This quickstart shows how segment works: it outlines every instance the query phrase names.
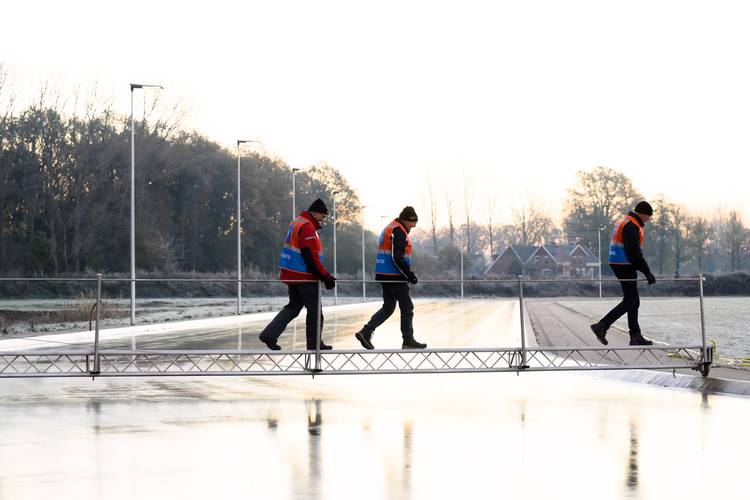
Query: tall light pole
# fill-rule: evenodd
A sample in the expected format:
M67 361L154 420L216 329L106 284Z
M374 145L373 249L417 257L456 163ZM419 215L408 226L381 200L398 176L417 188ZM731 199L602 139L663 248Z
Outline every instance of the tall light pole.
M461 299L464 299L464 245L461 245L460 260L460 293ZM468 244L469 230L468 225L462 225L461 228L466 227L466 246L468 251Z
M362 292L363 302L367 301L366 300L366 294L365 271L365 238L364 215L364 211L367 206L361 205L361 218L362 240Z
M602 298L602 280L601 257L601 231L606 229L602 227L597 228L598 244L598 281L599 298Z
M296 206L296 183L295 178L296 172L301 170L297 168L292 168L292 221L297 217Z
M133 106L134 98L134 89L141 89L152 88L163 89L163 87L159 85L130 83L131 103L130 109L131 127L131 145L130 198L130 257L131 279L131 296L130 319L130 324L134 326L135 320L136 276L135 275L135 176L134 172L135 164L135 152L134 115Z
M336 215L337 217L336 208L336 196L340 191L333 191L332 196L333 200L333 264L334 276L338 276L337 269L337 235L336 228L337 222ZM334 288L334 305L337 305L337 288Z
M462 246L460 254L460 282L461 280L460 289L460 293L461 299L464 299L464 251Z
M252 140L237 140L237 207L236 211L237 239L237 315L241 315L241 301L242 295L241 290L242 286L241 279L241 194L241 158L240 149L242 144L253 143L257 143L260 141Z

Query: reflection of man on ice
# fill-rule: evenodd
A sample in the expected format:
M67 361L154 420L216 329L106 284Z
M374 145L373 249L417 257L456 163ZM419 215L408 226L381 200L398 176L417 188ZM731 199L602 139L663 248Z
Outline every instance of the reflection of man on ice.
M412 206L407 206L401 212L398 217L386 226L381 233L375 268L376 280L381 282L383 293L383 306L374 314L370 320L355 336L365 349L375 349L371 341L375 330L393 314L397 302L400 309L401 319L402 349L425 349L426 345L415 340L413 334L413 311L414 307L409 295L409 283L416 284L418 280L411 268L411 257L412 247L408 234L412 228L416 226L418 218L416 213Z

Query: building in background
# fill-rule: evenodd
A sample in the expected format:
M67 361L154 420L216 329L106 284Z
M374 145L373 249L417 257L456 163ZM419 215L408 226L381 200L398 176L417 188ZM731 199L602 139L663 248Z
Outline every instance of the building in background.
M548 279L561 278L597 278L598 263L596 255L593 251L579 244L569 244L567 245L516 246L511 245L495 258L484 273L484 277L515 277L522 274L530 278Z

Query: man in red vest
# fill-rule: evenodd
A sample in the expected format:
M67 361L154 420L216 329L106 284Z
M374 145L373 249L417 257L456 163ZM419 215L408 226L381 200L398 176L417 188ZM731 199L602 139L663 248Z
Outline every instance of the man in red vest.
M362 346L368 349L375 349L371 341L375 329L388 319L393 313L398 301L401 317L402 349L426 349L426 344L414 340L412 323L414 307L409 295L409 283L415 284L419 281L411 268L411 257L412 247L408 234L412 228L416 226L418 219L417 215L413 207L407 206L401 212L399 216L385 227L380 236L375 270L376 280L381 282L384 302L382 307L372 316L370 320L355 336Z
M258 338L272 350L282 349L277 343L279 337L289 323L298 316L303 306L306 308L306 331L307 349L315 350L318 331L317 318L321 317L319 326L321 333L323 328L323 315L318 293L318 281L322 281L327 289L334 289L336 280L327 270L321 261L322 245L317 231L329 212L325 204L319 197L310 206L307 211L303 211L289 225L280 259L280 279L288 285L289 302L263 330ZM320 350L331 350L332 346L324 344L321 337Z
M602 344L607 345L606 332L613 323L623 315L627 313L630 338L630 345L639 346L653 345L652 341L643 337L638 321L638 311L640 303L637 285L637 271L642 272L647 279L649 285L654 284L656 280L643 256L644 232L643 227L653 214L653 209L647 201L640 201L637 206L616 224L611 241L609 256L609 264L615 275L620 281L623 293L623 300L616 306L600 321L590 326L597 338Z

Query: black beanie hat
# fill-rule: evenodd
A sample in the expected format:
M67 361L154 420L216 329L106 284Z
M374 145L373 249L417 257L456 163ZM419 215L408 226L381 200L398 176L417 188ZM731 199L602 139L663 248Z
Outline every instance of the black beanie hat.
M653 210L651 206L648 202L644 201L640 201L636 206L635 205L634 212L650 216L654 215L653 214Z
M416 222L418 221L418 217L416 213L414 208L410 206L405 206L399 215L399 219L406 221L411 221Z
M322 199L318 198L312 203L308 209L309 212L315 212L327 215L328 211L327 207Z

